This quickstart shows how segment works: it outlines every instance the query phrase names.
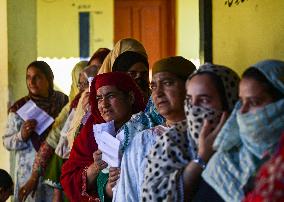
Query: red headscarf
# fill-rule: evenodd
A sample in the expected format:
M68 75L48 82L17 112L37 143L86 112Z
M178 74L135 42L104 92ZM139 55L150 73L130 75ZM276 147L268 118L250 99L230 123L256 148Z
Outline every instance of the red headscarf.
M93 124L97 124L105 122L101 116L98 109L97 105L96 94L97 89L103 86L109 85L116 86L120 90L127 92L133 92L135 100L133 106L133 113L136 113L140 111L143 111L146 105L143 99L142 93L140 91L138 87L131 77L125 73L119 72L112 72L108 73L102 74L96 76L92 82L90 92L89 101L91 106L92 116L90 116L87 122L74 142L69 159L65 163L62 168L61 183L63 187L66 194L71 201L87 201L98 198L96 190L95 189L92 196L88 195L84 195L83 191L84 191L86 173L83 171L87 168L93 163L93 154L97 149L97 144L96 144L93 132Z

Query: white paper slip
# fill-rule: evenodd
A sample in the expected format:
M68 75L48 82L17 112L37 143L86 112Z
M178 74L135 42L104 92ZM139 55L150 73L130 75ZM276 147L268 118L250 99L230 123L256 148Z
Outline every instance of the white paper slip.
M24 104L16 113L25 121L32 119L35 119L37 122L36 129L35 127L35 132L39 135L41 135L54 121L55 120L44 111L40 108L31 100L30 100Z
M112 119L112 121L104 123L98 124L93 125L93 128L94 134L99 134L103 132L104 131L112 135L113 137L116 134L114 125L114 121Z
M95 135L96 140L98 145L98 149L102 151L102 160L103 160L109 165L112 167L118 167L120 164L120 141L111 135L104 131L103 132Z
M102 160L104 160L109 166L114 167L119 167L120 163L121 156L120 153L120 141L114 137L116 133L114 125L114 121L104 123L100 124L95 124L93 127L94 136L98 145L98 149L103 152L102 153Z
M102 154L102 160L106 162L110 167L120 167L120 158L116 158L112 156L107 155L109 154L103 153Z

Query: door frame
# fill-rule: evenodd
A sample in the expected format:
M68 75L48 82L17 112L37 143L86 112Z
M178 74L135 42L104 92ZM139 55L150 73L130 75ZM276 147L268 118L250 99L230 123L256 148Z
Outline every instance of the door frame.
M199 0L199 19L200 37L200 41L199 56L201 64L208 62L213 63L212 46L212 0Z

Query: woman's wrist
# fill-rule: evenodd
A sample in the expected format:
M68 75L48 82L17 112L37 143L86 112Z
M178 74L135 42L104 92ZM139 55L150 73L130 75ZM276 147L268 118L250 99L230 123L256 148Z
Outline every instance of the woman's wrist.
M212 155L210 154L208 153L210 152L200 151L199 151L197 155L200 159L202 159L205 163L209 163L208 162Z
M208 164L202 159L203 158L198 155L194 160L193 158L193 162L200 166L203 170L206 168L206 164Z
M95 182L96 176L97 176L99 172L97 168L92 164L88 167L87 172L87 180L88 184L93 184L94 180Z

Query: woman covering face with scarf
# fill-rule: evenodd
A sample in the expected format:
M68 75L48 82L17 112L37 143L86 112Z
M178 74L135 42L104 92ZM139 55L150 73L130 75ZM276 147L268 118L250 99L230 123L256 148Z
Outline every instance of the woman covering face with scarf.
M43 134L39 135L34 131L37 124L35 120L28 120L24 121L16 112L28 101L31 100L40 108L54 118L57 116L63 107L68 101L68 97L64 94L53 89L53 79L54 77L51 69L48 64L43 61L34 61L27 67L26 74L26 81L29 94L16 102L9 110L8 124L3 139L4 146L9 150L13 150L16 151L16 164L15 162L14 180L15 184L14 189L15 202L19 200L18 195L19 189L29 178L31 176L32 166L36 154L51 128L46 129ZM47 189L42 185L42 179L40 179L40 183L36 190L34 198L30 197L26 200L33 201L47 200L51 198L51 192L46 192Z
M189 192L192 192L193 186L187 184L188 176L194 175L198 179L202 171L201 164L208 160L212 153L210 148L216 133L206 136L204 134L206 128L206 135L212 130L218 131L225 119L225 115L221 116L224 111L230 112L234 104L237 100L238 94L238 85L239 79L236 73L227 67L209 64L205 64L189 77L186 84L186 89L187 93L184 107L188 126L188 133L181 133L179 128L174 128L160 137L148 156L148 162L145 173L144 182L142 188L142 200L163 201L180 201L187 200L190 196ZM194 182L192 178L191 182Z
M217 151L212 158L202 176L207 183L212 186L221 197L226 201L239 201L243 199L245 185L249 185L249 179L270 156L276 149L281 133L284 129L284 62L275 60L266 60L256 64L244 72L239 89L240 89L239 96L241 101L236 105L232 114L222 129L214 144Z
M63 165L62 172L61 183L68 198L72 201L95 201L99 200L98 191L102 188L97 185L96 180L101 170L106 167L106 163L101 160L101 153L95 140L93 132L93 124L97 124L109 121L114 120L114 125L117 133L123 129L123 125L129 120L132 114L144 110L145 106L142 95L136 84L134 82L127 74L120 72L113 72L111 73L107 73L96 76L92 82L89 100L92 114L78 136L75 140L70 156L66 163ZM128 139L126 135L123 141L123 145L128 144Z

